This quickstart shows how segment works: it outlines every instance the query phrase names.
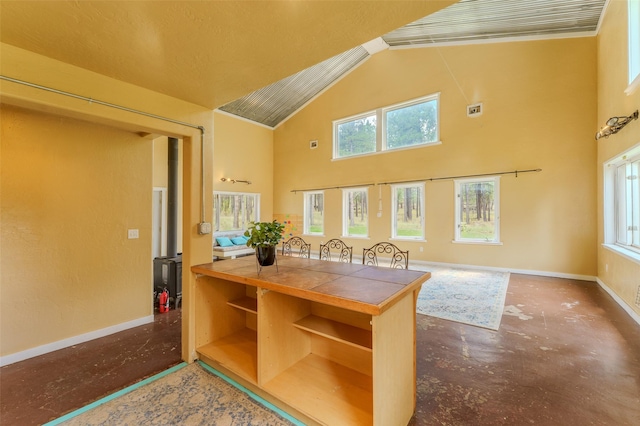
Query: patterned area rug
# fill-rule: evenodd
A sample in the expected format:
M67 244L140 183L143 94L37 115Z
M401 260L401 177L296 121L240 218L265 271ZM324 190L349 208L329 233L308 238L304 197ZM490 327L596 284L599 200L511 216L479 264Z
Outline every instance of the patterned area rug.
M422 287L417 302L417 313L494 330L498 330L503 312L505 299L510 275L508 272L498 272L478 270L451 269L433 266L414 268L431 272L432 276Z
M187 365L183 364L164 376L134 389L104 402L102 400L79 413L74 413L57 420L70 419L54 424L71 425L205 425L227 426L262 425L278 426L301 425L298 421L271 405L272 410L252 399L249 395L228 383L222 378L208 371L199 362Z

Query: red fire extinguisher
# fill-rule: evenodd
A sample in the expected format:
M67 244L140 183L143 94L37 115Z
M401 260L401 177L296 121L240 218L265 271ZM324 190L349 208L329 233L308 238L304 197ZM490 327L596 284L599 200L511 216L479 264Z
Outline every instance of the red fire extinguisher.
M163 292L160 294L159 299L159 312L161 313L165 313L169 311L169 294L167 288L164 288Z

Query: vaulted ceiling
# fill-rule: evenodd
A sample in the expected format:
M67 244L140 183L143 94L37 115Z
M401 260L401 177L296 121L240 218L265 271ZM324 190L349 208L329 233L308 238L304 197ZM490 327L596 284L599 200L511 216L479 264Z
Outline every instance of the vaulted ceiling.
M530 39L585 36L595 36L606 0L462 0L454 4L385 34L381 34L378 43L365 44L352 49L222 106L220 110L272 127L277 126L349 71L363 62L378 50L389 48L394 49Z
M272 127L276 126L349 71L364 61L378 49L418 47L521 39L595 35L607 0L559 0L363 1L52 1L41 2L0 0L0 40L5 43L108 76L213 109L218 108L229 113ZM91 98L90 92L79 94Z
M191 1L88 1L19 1L0 0L0 40L5 43L120 80L213 109L343 52L449 5L454 1ZM79 95L92 97L88 92Z

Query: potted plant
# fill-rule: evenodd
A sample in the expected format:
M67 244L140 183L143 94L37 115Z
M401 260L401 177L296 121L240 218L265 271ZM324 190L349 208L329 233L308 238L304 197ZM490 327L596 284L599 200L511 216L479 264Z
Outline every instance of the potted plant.
M276 247L282 238L282 234L285 226L275 220L272 222L251 222L244 236L249 238L246 243L246 245L255 249L258 262L261 266L268 266L274 263L276 251Z

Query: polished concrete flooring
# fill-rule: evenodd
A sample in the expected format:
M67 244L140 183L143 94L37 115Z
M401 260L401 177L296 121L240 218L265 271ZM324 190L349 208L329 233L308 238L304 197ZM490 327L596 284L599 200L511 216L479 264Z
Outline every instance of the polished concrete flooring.
M511 274L501 327L497 332L417 314L417 409L409 425L640 425L640 327L596 283L581 281ZM0 368L0 425L36 425L51 420L180 362L180 310L156 316L155 324L140 327L18 363Z

